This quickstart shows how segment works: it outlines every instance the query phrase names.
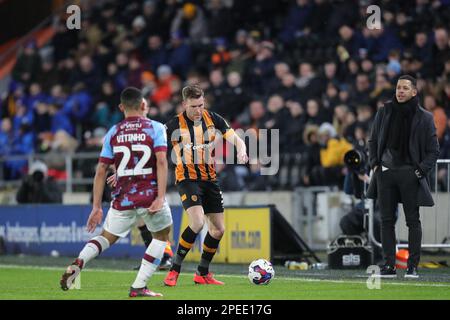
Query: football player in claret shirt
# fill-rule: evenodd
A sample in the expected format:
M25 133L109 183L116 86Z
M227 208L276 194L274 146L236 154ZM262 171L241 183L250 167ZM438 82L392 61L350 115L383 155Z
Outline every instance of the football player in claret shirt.
M143 219L148 229L152 232L153 238L144 255L136 278L130 289L129 297L146 297L163 296L147 289L147 282L157 268L163 256L172 223L172 217L170 209L165 197L167 182L167 140L164 126L160 123L149 119L143 116L145 104L141 91L132 87L123 90L120 97L121 101L119 108L125 114L125 119L112 127L105 136L104 142L94 180L93 193L93 207L87 222L87 230L92 233L102 221L103 214L101 204L101 199L105 183L108 167L114 165L116 169L116 184L112 194L113 199L105 220L101 234L91 239L82 250L77 258L67 269L60 281L61 288L65 290L69 289L75 279L88 262L107 249L121 237L126 237L139 216Z
M221 281L215 279L209 271L209 266L216 252L225 229L224 222L224 213L222 193L217 182L214 160L214 145L222 137L236 146L238 162L243 164L248 161L245 143L234 131L222 117L216 113L205 110L205 103L204 94L201 88L195 85L183 87L182 93L183 105L185 111L176 116L166 124L167 134L173 146L173 159L176 163L175 175L177 188L184 208L188 215L189 225L181 234L177 250L173 260L171 268L164 281L166 286L175 286L181 269L181 265L185 257L194 244L196 237L208 219L208 231L204 239L202 256L196 272L193 279L196 284L206 284L223 285Z
M144 243L145 247L148 247L153 239L152 234L148 229L145 223L142 219L137 219L136 225L139 230L142 239ZM172 253L171 245L170 241L167 241L165 250L161 262L159 266L159 270L165 270L169 269L172 263L173 251ZM107 178L107 183L111 188L115 188L117 181L115 172ZM144 98L145 105L144 109L143 116L147 118L149 111L149 107L148 103ZM140 266L139 266L134 269L139 271Z

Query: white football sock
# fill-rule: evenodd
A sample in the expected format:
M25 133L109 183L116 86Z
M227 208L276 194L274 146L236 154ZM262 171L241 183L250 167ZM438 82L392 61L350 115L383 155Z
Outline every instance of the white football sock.
M139 271L135 280L131 287L136 288L142 288L146 286L148 280L156 270L160 263L163 256L166 245L166 242L155 239L153 239L147 249L144 255Z
M109 248L110 245L108 240L105 237L101 236L97 236L93 238L92 238L85 246L80 253L78 258L83 260L84 262L83 267L85 266L87 262L88 262L97 256L102 252Z

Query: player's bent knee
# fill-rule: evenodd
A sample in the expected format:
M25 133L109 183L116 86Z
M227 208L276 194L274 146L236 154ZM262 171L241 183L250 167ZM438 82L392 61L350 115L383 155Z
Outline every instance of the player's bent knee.
M216 228L212 229L209 231L212 237L216 238L217 239L221 239L223 236L225 232L225 228L223 227L221 228Z
M153 234L153 239L155 239L161 241L169 241L169 234L155 234L157 233Z
M156 232L152 232L152 234L153 238L162 241L168 241L169 239L170 232L171 228L171 226L168 227Z
M203 206L197 205L190 207L185 211L193 218L198 218L198 219L202 218L203 220L204 215L204 211L202 207Z
M100 235L107 239L110 245L113 245L119 238L118 236L114 235L109 232L105 230L104 229Z
M193 231L197 233L201 231L205 223L205 218L202 207L200 206L193 206L188 209L187 212L190 218L189 221L189 226Z
M203 228L205 222L204 220L200 220L202 221L193 222L189 224L189 226L195 233L199 233Z

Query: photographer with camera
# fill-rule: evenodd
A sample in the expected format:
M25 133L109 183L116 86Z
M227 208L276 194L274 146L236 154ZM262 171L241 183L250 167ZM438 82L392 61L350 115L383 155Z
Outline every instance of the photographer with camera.
M368 183L370 181L366 171L367 161L366 150L356 147L348 152L344 155L344 161L346 166L349 170L345 178L344 185L344 191L346 194L353 195L360 200L363 196L364 188L364 183Z
M348 172L345 178L344 185L344 191L347 195L351 195L360 200L354 204L351 209L346 215L342 217L339 224L344 235L349 236L359 235L368 240L368 230L364 223L366 211L365 196L365 186L370 183L370 178L368 174L370 170L367 146L368 132L368 125L360 123L355 126L355 139L352 141L354 149L347 152L344 157L344 161ZM373 215L373 227L374 237L376 241L380 241L381 226L379 210L374 201L373 206L374 217ZM381 251L376 245L373 249L373 259L377 264L382 258Z
M62 193L55 181L47 175L48 171L47 165L41 161L34 161L29 168L29 174L24 178L16 196L17 202L22 204L31 203L62 203Z
M344 183L344 190L346 194L353 195L360 200L364 195L364 183L369 183L370 181L368 174L370 170L368 159L368 138L369 126L367 122L357 122L354 129L355 137L351 140L353 147L353 149L347 152L344 156L344 161L348 171Z

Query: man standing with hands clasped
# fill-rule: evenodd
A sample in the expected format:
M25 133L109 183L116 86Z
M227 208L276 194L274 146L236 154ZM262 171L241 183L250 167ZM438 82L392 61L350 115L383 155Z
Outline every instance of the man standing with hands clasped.
M381 215L381 237L385 264L381 269L380 277L391 278L396 277L395 259L396 253L395 220L398 203L402 203L409 232L408 237L409 256L407 266L406 278L418 278L417 268L420 260L422 233L419 210L419 206L434 206L427 175L434 166L439 154L439 148L433 116L419 105L418 92L415 78L405 75L400 77L397 83L395 96L389 101L377 112L369 141L369 161L374 173L370 183L367 196L373 199L378 198Z

